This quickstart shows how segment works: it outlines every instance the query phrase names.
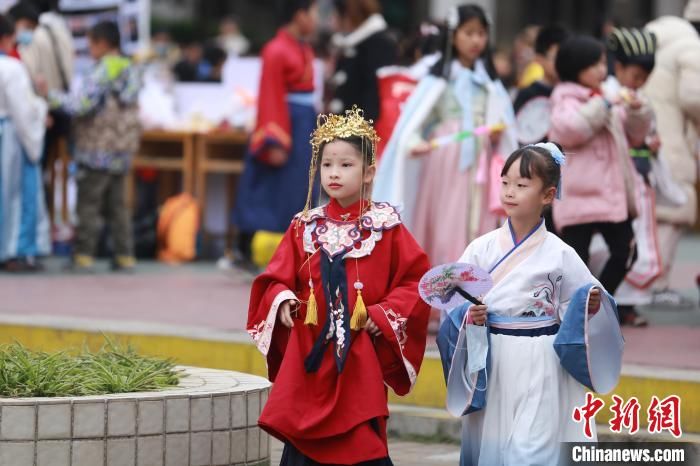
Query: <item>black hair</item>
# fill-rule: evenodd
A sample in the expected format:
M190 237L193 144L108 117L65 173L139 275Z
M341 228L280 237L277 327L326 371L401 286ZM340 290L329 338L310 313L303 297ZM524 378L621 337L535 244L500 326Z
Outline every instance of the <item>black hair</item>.
M14 33L14 24L4 15L0 14L0 39L11 35Z
M104 41L111 47L116 49L120 48L121 40L118 25L112 21L102 21L93 26L89 31L88 35L91 40L96 41Z
M656 36L652 33L643 29L631 28L615 28L608 38L607 43L607 48L613 55L616 61L625 66L630 65L638 65L650 74L655 65Z
M371 142L368 138L360 136L348 136L350 137L337 138L333 141L343 141L350 144L356 149L358 153L362 155L363 163L365 166L369 166L371 162L373 154L373 146ZM319 157L322 157L324 149L328 143L323 143L319 149Z
M39 12L37 8L31 3L27 1L21 1L9 9L7 13L9 17L11 17L13 21L23 20L27 20L32 22L38 25L39 19Z
M409 66L414 64L416 60L439 51L441 35L439 26L430 22L422 22L413 34L399 41L400 51L399 65Z
M43 13L51 11L58 11L58 0L34 0L33 3L40 13Z
M535 53L545 56L551 47L557 45L561 45L569 36L568 30L559 25L553 25L551 26L543 27L538 34L535 41Z
M467 22L476 18L486 30L488 36L490 33L490 22L481 6L474 4L468 4L457 7L458 22L457 27L453 30L446 27L442 27L442 43L440 49L443 55L431 69L431 74L438 76L443 76L445 69L445 57L444 55L449 43L452 43L451 58L457 57L457 51L454 45L454 35L457 29ZM494 80L498 78L493 62L489 36L483 52L479 58L483 61L486 70L492 80Z
M316 2L316 0L281 0L280 17L280 23L284 25L290 23L294 18L294 17L299 10L308 11Z
M561 44L556 58L555 67L561 81L578 82L578 77L581 72L587 68L594 65L600 60L604 53L604 47L602 43L591 36L582 35L570 38Z
M218 66L224 63L227 59L227 55L225 51L220 47L215 44L207 44L204 48L203 53L203 57L210 65L214 66Z
M532 179L533 175L539 178L543 181L543 188L558 187L561 177L561 168L546 148L533 145L528 145L518 149L511 154L506 161L502 170L501 176L505 176L514 162L521 158L520 167L520 176L526 178ZM555 143L560 150L562 147Z

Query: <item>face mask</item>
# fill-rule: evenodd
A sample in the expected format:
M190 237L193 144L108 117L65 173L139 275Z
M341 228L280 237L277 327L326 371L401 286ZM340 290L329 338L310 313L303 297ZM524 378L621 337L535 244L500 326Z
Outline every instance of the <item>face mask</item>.
M17 43L20 45L28 45L32 42L33 36L33 31L28 29L24 29L22 30L17 32L16 39Z
M471 324L467 324L466 331L468 358L468 371L469 375L477 373L481 370L486 368L488 345L487 327Z

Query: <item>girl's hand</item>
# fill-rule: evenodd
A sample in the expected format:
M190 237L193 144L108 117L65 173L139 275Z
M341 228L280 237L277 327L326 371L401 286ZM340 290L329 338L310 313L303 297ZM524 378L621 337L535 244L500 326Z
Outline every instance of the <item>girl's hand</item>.
M487 305L472 305L469 309L469 314L472 321L475 325L485 325L487 318Z
M283 148L279 147L272 147L267 150L267 163L274 167L280 167L286 164L288 158L288 154Z
M643 103L641 99L639 97L636 92L631 92L629 97L626 101L627 105L633 110L638 110L642 107Z
M658 153L661 143L660 139L658 135L654 134L653 136L649 137L646 143L649 148L654 154Z
M291 300L286 300L280 305L279 312L279 319L282 324L283 325L288 328L293 328L294 324L292 316L292 312L296 312L298 301L289 299Z
M421 140L412 148L410 152L411 156L416 157L427 155L431 152L433 148L431 144L425 140Z
M42 76L37 76L34 80L34 85L36 93L39 96L45 98L48 96L49 90L47 80Z
M364 328L370 335L375 337L381 335L381 331L377 325L373 322L371 318L368 318L366 324Z
M598 312L600 308L601 302L601 294L599 288L594 288L590 293L588 303L588 313L592 315Z

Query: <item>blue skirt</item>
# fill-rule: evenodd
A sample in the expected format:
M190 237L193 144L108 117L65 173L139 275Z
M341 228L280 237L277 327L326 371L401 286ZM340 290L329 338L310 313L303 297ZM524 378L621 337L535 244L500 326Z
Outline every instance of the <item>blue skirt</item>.
M32 162L21 145L13 123L7 118L0 118L0 263L11 259L28 258L50 254L50 224L44 199L41 166L40 162Z
M304 208L307 193L309 169L312 151L309 140L316 123L316 113L312 105L288 102L291 125L291 148L287 163L280 167L273 167L258 161L248 151L245 161L245 168L240 180L239 187L233 214L233 223L242 233L253 233L260 230L283 233L287 230L293 217Z

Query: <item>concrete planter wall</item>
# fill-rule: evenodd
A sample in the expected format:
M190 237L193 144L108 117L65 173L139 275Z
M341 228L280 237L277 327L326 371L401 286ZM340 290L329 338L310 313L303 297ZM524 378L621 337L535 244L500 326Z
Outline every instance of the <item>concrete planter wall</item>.
M179 386L166 391L89 397L0 399L0 466L198 466L269 465L269 437L256 426L259 414L267 399L270 383L261 377L235 372L193 368L184 368L187 374Z

